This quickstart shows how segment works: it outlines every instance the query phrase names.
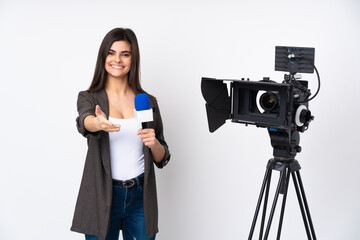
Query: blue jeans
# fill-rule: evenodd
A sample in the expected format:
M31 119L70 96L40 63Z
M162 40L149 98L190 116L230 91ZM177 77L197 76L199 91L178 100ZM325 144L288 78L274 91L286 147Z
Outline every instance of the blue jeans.
M111 214L110 225L107 235L106 240L118 240L119 236L120 228L122 229L122 235L124 240L151 240L155 240L155 235L150 239L148 239L146 234L144 213L143 202L143 184L137 184L131 188L127 188L117 185L113 185L113 194ZM96 236L85 235L85 240L99 240Z

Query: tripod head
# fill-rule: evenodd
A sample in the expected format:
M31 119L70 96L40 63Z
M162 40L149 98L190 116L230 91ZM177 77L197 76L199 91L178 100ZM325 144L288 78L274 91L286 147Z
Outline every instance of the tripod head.
M301 146L299 146L300 140L300 136L299 131L295 130L289 131L290 132L282 131L278 131L275 129L269 128L268 131L271 140L271 144L273 148L273 155L276 160L281 161L293 161L297 153L301 152Z

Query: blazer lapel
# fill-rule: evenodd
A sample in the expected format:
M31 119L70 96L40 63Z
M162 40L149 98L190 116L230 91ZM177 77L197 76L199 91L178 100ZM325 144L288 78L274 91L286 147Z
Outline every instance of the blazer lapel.
M112 177L111 172L110 152L110 149L109 136L108 132L103 131L101 132L103 140L102 142L103 144L103 149L106 151L101 152L101 155L102 163L106 172L108 176ZM107 117L108 120L109 116L109 107L108 98L105 90L104 88L98 92L97 93L97 97L99 106L100 106L102 111L104 112Z
M98 103L100 106L102 110L105 114L107 117L108 119L109 115L109 107L108 98L105 90L104 88L98 92Z

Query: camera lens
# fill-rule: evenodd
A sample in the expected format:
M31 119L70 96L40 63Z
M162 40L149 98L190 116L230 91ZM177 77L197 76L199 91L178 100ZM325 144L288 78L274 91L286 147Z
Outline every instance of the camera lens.
M276 93L272 92L267 92L263 94L262 94L260 98L260 104L262 108L266 111L270 111L276 108L278 104L278 98Z

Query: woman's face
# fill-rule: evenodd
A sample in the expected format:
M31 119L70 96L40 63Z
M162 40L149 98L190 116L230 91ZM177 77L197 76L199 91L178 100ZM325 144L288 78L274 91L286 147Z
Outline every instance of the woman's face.
M131 67L131 46L128 42L124 41L115 41L111 46L105 61L105 69L108 73L108 77L118 78L122 78L127 77Z

